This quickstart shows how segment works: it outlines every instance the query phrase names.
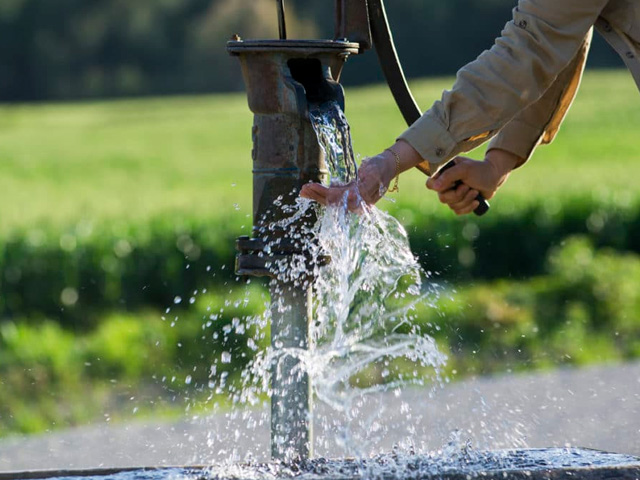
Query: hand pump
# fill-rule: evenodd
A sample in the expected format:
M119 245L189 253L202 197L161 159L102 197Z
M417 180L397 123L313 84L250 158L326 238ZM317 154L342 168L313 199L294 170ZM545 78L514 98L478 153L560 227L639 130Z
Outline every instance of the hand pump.
M293 278L281 275L284 266L294 256L305 256L303 243L291 234L316 220L310 215L285 228L279 226L284 214L275 206L293 204L302 185L310 181L321 182L327 178L325 159L309 119L309 104L335 100L344 108L344 93L339 81L342 69L349 56L362 53L374 46L394 97L407 123L411 124L420 117L421 113L410 91L396 53L382 0L335 0L335 38L331 40L288 40L287 35L284 0L276 0L280 38L275 40L243 40L236 36L227 46L229 53L239 58L247 91L249 107L254 114L253 137L253 236L238 238L237 274L271 277L271 338L273 347L283 352L292 349L308 349L313 277ZM273 368L271 379L271 431L272 457L282 460L306 459L312 454L311 414L312 410L309 379L296 358L285 353ZM428 174L426 162L416 167Z

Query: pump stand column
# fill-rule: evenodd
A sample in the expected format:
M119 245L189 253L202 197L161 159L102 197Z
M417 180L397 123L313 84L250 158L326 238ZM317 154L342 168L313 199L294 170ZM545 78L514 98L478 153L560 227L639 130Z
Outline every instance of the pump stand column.
M301 227L312 225L316 218L311 214L283 228L280 221L292 215L283 211L282 206L295 204L300 188L309 181L326 182L328 174L323 153L309 119L309 104L335 100L344 106L344 95L341 86L337 83L342 67L348 56L358 52L358 44L341 41L303 40L236 40L228 43L228 51L239 58L247 90L249 106L254 115L253 138L253 238L239 238L236 270L239 275L271 276L271 338L276 357L271 377L272 453L274 459L288 461L304 460L312 456L311 407L310 380L299 358L309 346L309 327L311 314L313 278L308 271L292 270L291 258L305 258L305 238L300 238Z
M278 362L273 366L272 375L271 419L271 452L274 459L292 461L309 458L312 453L312 406L309 376L301 367L297 358L286 353L290 349L296 350L308 348L309 334L308 330L311 319L311 286L306 289L284 284L272 279L271 289L272 299L271 311L272 315L271 334L272 345L283 353Z

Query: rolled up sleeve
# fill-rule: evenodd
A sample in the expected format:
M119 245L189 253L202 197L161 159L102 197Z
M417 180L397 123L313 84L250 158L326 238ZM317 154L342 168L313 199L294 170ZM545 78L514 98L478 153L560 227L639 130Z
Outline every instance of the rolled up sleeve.
M520 136L512 140L505 135L497 142L506 149L521 151L536 144L541 137L541 128L555 116L555 110L549 112L548 105L558 98L557 94L552 100L554 92L563 91L561 74L572 69L570 64L579 57L591 29L608 0L520 0L504 30L491 49L482 53L477 59L461 69L451 90L446 91L421 118L399 137L411 144L430 165L431 172L435 172L439 166L460 153L471 150L491 138L513 120L508 131L518 130ZM530 106L540 101L539 108L524 112ZM533 114L540 116L535 122L530 119ZM542 99L548 90L549 98ZM550 89L556 83L559 89Z

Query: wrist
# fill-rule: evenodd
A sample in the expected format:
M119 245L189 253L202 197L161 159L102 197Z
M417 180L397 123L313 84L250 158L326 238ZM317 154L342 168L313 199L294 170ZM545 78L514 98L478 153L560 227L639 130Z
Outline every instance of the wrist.
M507 175L518 166L522 164L524 160L522 158L515 154L506 150L498 149L490 149L485 156L485 161L491 164L498 173L502 176Z
M384 164L382 170L382 174L385 185L389 185L395 177L400 174L400 165L399 154L393 150L393 146L392 148L387 149L381 154Z
M410 169L424 161L424 160L416 150L407 142L403 140L397 140L394 145L389 148L397 153L400 159L400 163L398 167L398 174Z

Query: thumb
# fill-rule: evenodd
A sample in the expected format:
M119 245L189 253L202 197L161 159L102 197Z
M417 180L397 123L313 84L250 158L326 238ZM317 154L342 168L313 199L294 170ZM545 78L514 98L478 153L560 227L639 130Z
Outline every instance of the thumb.
M453 188L458 181L464 181L468 172L467 166L462 161L463 159L455 158L457 159L452 160L443 166L427 183L427 187L438 192L443 192Z

